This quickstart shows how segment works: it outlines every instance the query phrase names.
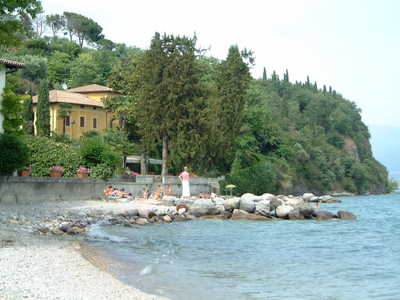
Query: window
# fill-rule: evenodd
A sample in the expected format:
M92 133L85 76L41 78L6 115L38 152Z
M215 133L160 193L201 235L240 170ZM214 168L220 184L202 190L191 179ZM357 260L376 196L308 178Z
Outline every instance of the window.
M85 108L85 106L84 105L80 105L81 108Z
M85 127L85 117L81 116L80 119L80 127L83 128Z
M96 108L97 107L93 106L93 110L96 110Z
M97 119L95 118L93 118L93 129L96 129L97 127Z
M70 116L65 116L65 126L69 127L70 125Z

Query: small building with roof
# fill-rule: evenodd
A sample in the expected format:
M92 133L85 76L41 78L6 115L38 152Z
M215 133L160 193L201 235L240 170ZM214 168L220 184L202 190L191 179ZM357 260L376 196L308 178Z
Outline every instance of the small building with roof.
M24 68L24 64L20 62L15 61L3 58L0 58L0 108L1 110L1 105L3 98L2 94L3 95L6 82L6 73L9 72L16 70L20 68ZM2 113L0 111L0 134L4 133L3 125L4 117Z
M50 112L50 130L58 134L63 134L67 135L71 138L77 140L86 132L94 130L100 132L107 128L112 128L117 126L118 122L114 120L113 113L104 109L103 98L119 94L111 88L95 84L84 86L66 90L53 90L49 91ZM37 104L38 100L38 96L33 96L34 123L35 133L36 135Z

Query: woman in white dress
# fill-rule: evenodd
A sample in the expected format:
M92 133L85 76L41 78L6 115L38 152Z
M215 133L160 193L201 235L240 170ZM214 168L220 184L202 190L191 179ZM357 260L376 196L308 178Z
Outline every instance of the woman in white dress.
M182 197L190 197L190 190L189 177L190 177L188 172L187 171L187 167L184 167L184 170L179 176L180 179L182 184Z

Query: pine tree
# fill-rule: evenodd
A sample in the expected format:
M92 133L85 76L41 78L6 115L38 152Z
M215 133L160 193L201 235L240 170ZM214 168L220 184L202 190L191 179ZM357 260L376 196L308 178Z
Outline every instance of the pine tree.
M313 87L314 91L316 91L317 93L318 89L317 83L315 80Z
M323 85L323 93L324 95L328 92L327 91L326 85Z
M24 129L25 133L29 135L33 135L34 133L34 127L33 123L34 119L33 106L32 96L31 96L26 100L25 104L24 117Z
M332 94L332 88L333 87L329 86L329 94Z
M48 84L47 80L42 80L40 87L38 99L37 110L37 123L36 121L37 129L37 134L40 136L50 136L50 110L49 95Z
M267 79L267 74L265 66L263 69L263 80L266 81Z
M307 78L305 85L308 89L309 88L311 87L310 79L308 75Z
M285 82L289 82L289 74L287 68L284 74L284 80Z

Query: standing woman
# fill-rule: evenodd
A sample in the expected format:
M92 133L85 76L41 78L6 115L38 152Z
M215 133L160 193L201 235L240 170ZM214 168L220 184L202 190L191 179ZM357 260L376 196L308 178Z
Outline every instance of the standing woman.
M182 184L182 197L190 197L190 192L189 177L190 177L188 172L187 171L187 167L184 167L184 170L179 176L180 179Z

